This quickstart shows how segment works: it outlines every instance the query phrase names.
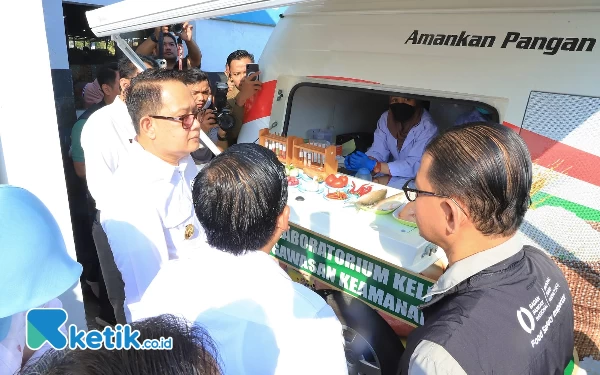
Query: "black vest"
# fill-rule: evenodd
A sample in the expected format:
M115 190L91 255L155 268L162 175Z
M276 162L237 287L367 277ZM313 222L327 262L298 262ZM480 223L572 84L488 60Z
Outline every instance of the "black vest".
M432 300L421 306L426 323L409 334L406 350L401 358L401 372L408 375L409 362L414 350L423 339L441 346L457 361L467 374L563 374L573 356L574 340L574 322L572 300L568 285L563 274L554 262L541 251L527 245L515 255L470 277L444 294L434 296Z

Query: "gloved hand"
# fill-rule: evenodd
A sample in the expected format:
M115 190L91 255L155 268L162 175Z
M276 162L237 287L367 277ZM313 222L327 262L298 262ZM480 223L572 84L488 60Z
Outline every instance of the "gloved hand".
M345 168L352 171L356 171L361 168L365 168L372 172L378 162L370 158L364 153L359 151L356 151L345 158L344 162Z

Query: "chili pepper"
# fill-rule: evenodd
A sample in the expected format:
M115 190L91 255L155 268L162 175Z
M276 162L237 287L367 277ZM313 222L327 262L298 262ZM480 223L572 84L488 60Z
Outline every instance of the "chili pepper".
M359 187L359 189L355 192L360 196L362 196L368 193L372 190L372 186L368 184L363 184L363 185Z
M356 189L356 186L354 181L353 180L351 184L352 186L352 187L349 192L351 194L357 194L357 193L355 189Z

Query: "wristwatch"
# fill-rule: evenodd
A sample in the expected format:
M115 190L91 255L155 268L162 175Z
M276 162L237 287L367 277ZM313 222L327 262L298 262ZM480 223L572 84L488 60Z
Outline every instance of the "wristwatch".
M373 169L372 174L377 174L381 172L381 162L378 161Z
M149 38L155 43L158 43L158 41L156 37L154 31L150 36Z

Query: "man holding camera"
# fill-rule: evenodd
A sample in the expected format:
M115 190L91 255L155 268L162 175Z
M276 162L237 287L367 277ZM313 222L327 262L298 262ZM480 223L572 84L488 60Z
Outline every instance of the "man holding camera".
M112 198L102 211L101 222L108 238L116 266L121 274L125 289L125 314L129 322L128 305L139 300L162 265L168 260L184 258L200 250L205 241L193 208L191 184L198 171L189 153L198 149L200 129L199 114L189 89L183 83L181 72L162 69L152 69L141 73L131 81L126 100L127 107L132 120L136 135L130 146L130 157L114 174L108 193Z
M222 82L216 85L216 91L214 97L212 94L209 79L207 74L199 69L190 69L183 73L184 82L190 90L196 104L198 111L202 111L202 116L200 120L201 129L208 135L218 148L222 151L229 147L229 140L228 131L231 131L239 121L240 125L243 118L243 114L244 108L236 105L232 100L227 100L228 86ZM213 154L201 140L201 145L199 149L191 154L194 160L197 164L204 164L212 159Z
M225 75L227 76L229 89L227 96L229 105L233 110L233 116L235 120L235 126L228 133L228 140L230 145L237 143L237 139L243 124L243 109L247 101L253 97L262 87L262 82L259 81L259 71L251 72L247 71L248 65L255 63L254 56L245 50L238 50L233 52L228 56L225 69Z
M200 68L202 56L200 49L193 39L193 25L186 23L167 26L157 27L151 35L136 49L136 53L143 55L148 55L152 54L158 58L166 60L166 69L173 70L185 70L193 68ZM182 42L185 42L188 50L188 56L182 59L181 64L179 64L179 56L178 49L180 45L183 49ZM162 32L163 52L163 56L159 56L159 45L161 37Z

